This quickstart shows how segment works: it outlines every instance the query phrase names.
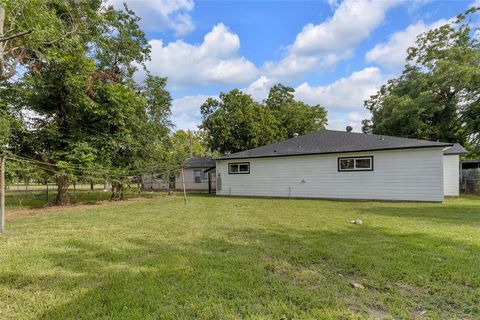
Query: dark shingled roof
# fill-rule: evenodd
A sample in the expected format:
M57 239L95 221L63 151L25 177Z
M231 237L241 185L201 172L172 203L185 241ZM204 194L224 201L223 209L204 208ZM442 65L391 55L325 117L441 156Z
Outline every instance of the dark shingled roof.
M215 167L216 165L216 161L209 157L193 157L186 160L182 163L182 167L187 168L206 168Z
M444 155L465 155L468 153L466 149L461 145L459 143L455 143L452 147L449 147L444 150Z
M424 140L406 138L340 131L326 130L321 130L293 138L280 142L263 146L256 148L227 155L217 158L220 160L250 158L301 155L335 153L370 151L413 148L440 147L450 147L454 145L450 143L436 142Z

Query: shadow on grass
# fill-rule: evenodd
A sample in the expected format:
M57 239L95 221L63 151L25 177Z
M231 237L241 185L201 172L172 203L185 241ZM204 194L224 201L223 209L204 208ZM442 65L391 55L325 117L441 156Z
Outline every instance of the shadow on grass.
M412 318L420 309L426 317L454 318L480 315L480 277L478 273L480 262L480 247L466 243L422 234L391 234L364 225L354 226L342 232L303 231L288 229L222 229L210 237L201 238L194 242L159 242L137 237L118 239L115 247L85 239L79 239L57 244L61 251L47 255L56 267L76 276L61 278L56 289L45 279L9 274L0 275L1 285L12 289L39 282L43 290L57 289L66 300L38 315L38 319L79 319L108 318L121 319L144 318L217 318L221 319L253 317L288 318L342 318L367 317L373 309L401 318ZM364 284L365 289L354 289L349 285L352 280ZM69 290L75 290L75 295L69 294Z

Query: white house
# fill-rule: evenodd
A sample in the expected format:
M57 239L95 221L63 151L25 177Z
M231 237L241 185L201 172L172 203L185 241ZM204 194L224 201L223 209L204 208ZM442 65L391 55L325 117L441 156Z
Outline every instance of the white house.
M208 191L210 192L214 190L216 185L215 180L215 160L209 157L193 157L186 160L182 165L184 177L185 186L186 190L195 191ZM183 189L183 184L181 175L177 175L175 178L175 188L179 190Z
M452 148L454 144L405 138L328 130L323 130L261 147L227 155L216 159L217 195L265 196L319 198L424 201L442 202L445 194L455 196L454 187L455 174L458 181L458 153L452 158L447 154L444 169L444 151L448 153L448 148ZM451 172L449 168L453 168L456 164L457 169ZM443 178L448 175L448 184Z

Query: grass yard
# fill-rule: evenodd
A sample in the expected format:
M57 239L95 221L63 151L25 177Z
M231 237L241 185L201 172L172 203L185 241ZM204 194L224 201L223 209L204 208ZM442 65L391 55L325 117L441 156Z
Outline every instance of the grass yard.
M53 205L57 194L55 188L47 193L45 190L29 190L28 192L20 191L6 191L6 205L7 209L32 208L40 208ZM98 190L76 190L76 192L69 190L70 203L91 203L99 201L110 200L111 196L111 192L105 192ZM141 192L140 194L136 188L126 188L124 191L124 198L128 199L138 197L151 197L155 196L155 193L149 192Z
M31 211L36 215L20 216L7 220L7 232L0 237L0 318L31 319L239 319L409 319L414 318L437 319L480 319L480 198L447 199L444 204L226 198L207 196L190 196L186 207L180 196L158 196L154 198L61 209L39 209ZM363 219L363 225L351 225L348 220ZM352 282L359 284L362 288L353 288Z

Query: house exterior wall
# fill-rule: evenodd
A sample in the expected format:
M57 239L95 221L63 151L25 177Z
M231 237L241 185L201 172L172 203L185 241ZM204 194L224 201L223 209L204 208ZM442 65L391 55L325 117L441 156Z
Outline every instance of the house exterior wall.
M185 177L185 188L188 190L204 191L208 191L208 177L208 173L205 173L205 180L203 178L200 183L195 182L195 178L194 173L195 170L201 170L202 174L202 179L203 177L203 172L208 168L184 168L183 170ZM182 178L179 174L175 179L175 188L179 190L183 189ZM212 190L215 190L215 174L211 175L212 185Z
M443 149L438 147L432 148L407 149L397 150L297 156L270 158L256 158L236 160L217 160L217 195L223 195L294 197L350 199L406 200L413 201L442 201L444 196L443 171ZM374 171L362 171L338 172L338 158L350 156L373 156ZM250 174L228 174L228 163L250 162Z
M444 192L446 196L459 196L459 187L460 189L459 182L460 173L459 166L459 155L445 155L443 161L444 188Z

